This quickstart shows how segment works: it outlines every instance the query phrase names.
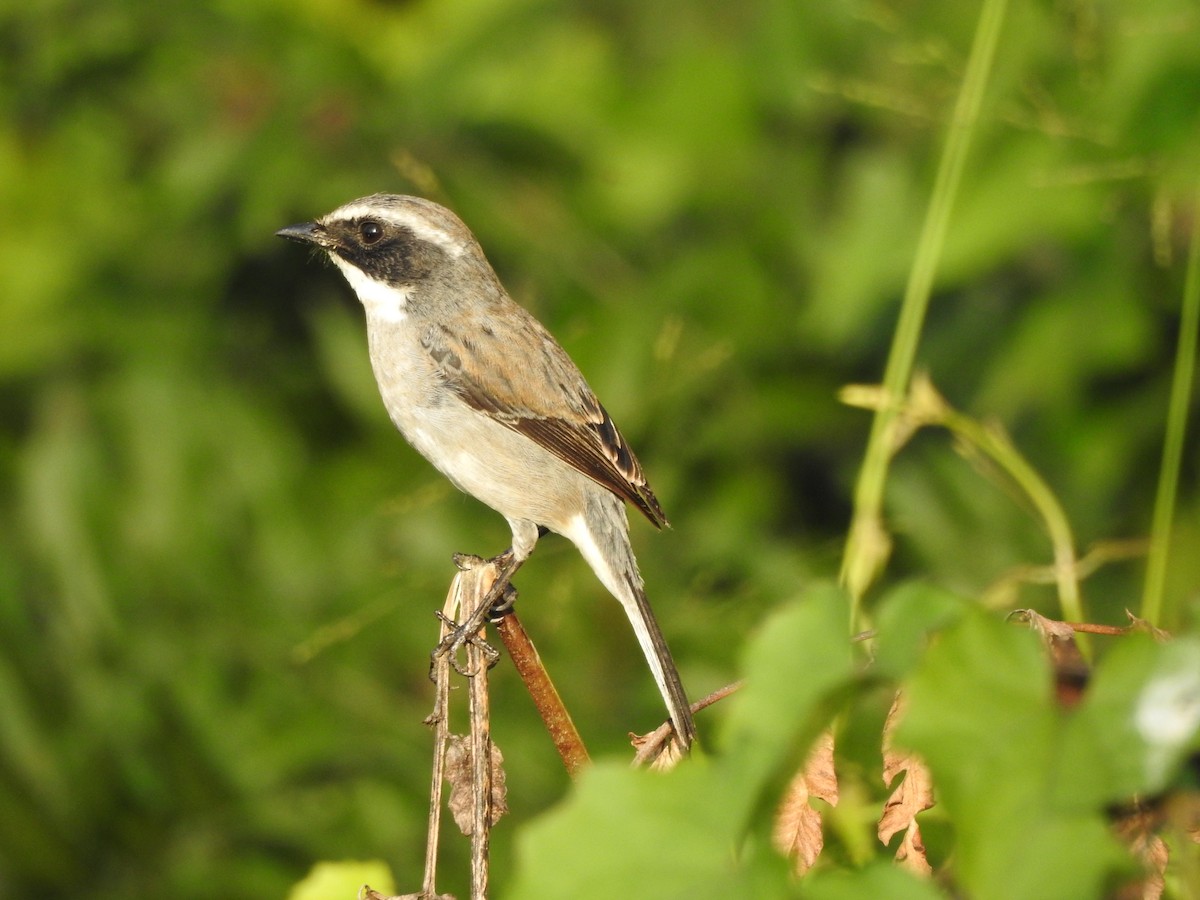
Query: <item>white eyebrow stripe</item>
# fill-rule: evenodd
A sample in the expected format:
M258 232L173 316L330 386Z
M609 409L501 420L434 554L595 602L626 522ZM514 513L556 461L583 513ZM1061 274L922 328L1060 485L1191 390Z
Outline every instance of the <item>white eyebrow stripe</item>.
M439 246L453 256L460 256L465 248L465 242L445 231L432 225L420 216L412 215L405 211L369 204L355 203L341 207L324 218L326 222L367 218L373 218L409 229L420 239Z

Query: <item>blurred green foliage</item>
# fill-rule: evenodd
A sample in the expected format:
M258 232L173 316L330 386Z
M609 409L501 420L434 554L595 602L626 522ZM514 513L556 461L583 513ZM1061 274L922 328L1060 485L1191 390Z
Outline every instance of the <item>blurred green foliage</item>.
M729 713L715 737L716 755L677 769L669 779L610 763L591 768L568 800L523 830L520 847L522 865L511 896L595 898L622 896L632 883L655 897L860 898L911 900L961 896L991 900L1070 900L1116 896L1113 888L1138 876L1139 869L1114 838L1108 805L1159 790L1184 756L1200 748L1200 640L1190 636L1162 646L1146 635L1136 635L1097 665L1094 689L1073 718L1063 714L1041 640L937 589L909 585L885 595L877 644L888 658L886 690L876 670L853 666L848 646L827 637L848 614L849 598L827 585L817 585L770 617L745 651L746 688L731 699ZM878 701L892 697L901 678L907 708L895 734L897 745L918 751L931 772L938 802L919 824L938 878L920 880L899 864L889 868L873 832L879 806L866 800L862 777L877 767L853 733L867 723L878 755ZM835 719L842 741L837 808L819 806L840 842L825 848L816 868L798 883L787 878L771 837L781 778L791 778L800 764L778 756L804 747ZM1173 847L1177 872L1191 862L1190 883L1172 873L1173 896L1194 896L1198 855L1185 836ZM876 845L855 861L855 834Z
M450 204L476 232L510 290L560 337L632 441L675 527L663 535L633 526L647 586L691 690L698 696L736 676L742 647L767 612L836 569L868 418L835 402L841 384L878 379L977 12L974 4L778 0L578 4L506 0L110 4L49 0L0 9L0 479L0 895L19 897L281 897L318 859L387 858L407 891L422 859L429 754L427 658L454 551L498 552L509 535L500 518L453 491L391 430L369 373L359 310L336 274L271 237L276 229L377 189L421 193ZM1001 419L1065 504L1080 542L1145 534L1153 498L1200 139L1200 15L1188 1L1013 3L939 276L920 360L957 408ZM1025 510L949 450L944 436L922 434L892 467L887 505L897 544L889 579L914 575L974 597L1016 564L1049 562L1046 542ZM662 713L621 614L565 542L547 538L519 580L527 622L594 752L620 752L627 730L648 728ZM507 759L515 822L551 805L567 783L511 671L497 671L495 733ZM1188 445L1168 587L1171 628L1194 627L1200 520L1194 441ZM1140 563L1109 566L1083 585L1091 619L1116 622L1139 595ZM494 839L496 882L510 877L514 838L506 822ZM1054 610L1049 588L1024 588L1018 603ZM450 841L447 872L462 872L463 848Z

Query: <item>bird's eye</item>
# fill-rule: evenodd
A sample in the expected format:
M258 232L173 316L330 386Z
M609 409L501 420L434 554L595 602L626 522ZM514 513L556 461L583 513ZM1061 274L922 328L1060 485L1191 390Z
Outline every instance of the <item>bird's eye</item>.
M359 229L361 239L364 244L369 245L374 244L382 238L383 234L383 227L379 222L372 220L365 220L360 224Z

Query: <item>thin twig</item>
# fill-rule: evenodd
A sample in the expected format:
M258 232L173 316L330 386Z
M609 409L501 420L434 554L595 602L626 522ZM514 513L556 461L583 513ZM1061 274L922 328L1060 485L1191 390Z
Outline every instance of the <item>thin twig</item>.
M510 611L495 621L497 631L516 669L523 681L535 705L569 775L574 780L591 761L585 745L529 636L514 611Z
M1096 623L1086 623L1069 622L1065 623L1076 633L1084 633L1100 635L1118 636L1122 636L1130 633L1131 629L1125 626L1115 626Z
M668 749L668 744L675 733L672 723L668 720L649 733L640 736L631 735L632 742L637 750L631 765L638 767L648 762L655 763ZM741 688L745 682L739 680L729 684L690 704L691 712L696 713L724 699Z

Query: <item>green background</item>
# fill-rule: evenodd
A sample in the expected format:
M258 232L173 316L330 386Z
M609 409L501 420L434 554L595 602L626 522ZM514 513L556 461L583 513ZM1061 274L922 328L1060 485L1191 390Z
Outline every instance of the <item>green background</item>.
M45 0L0 10L0 896L19 897L279 897L319 859L385 858L405 891L419 883L430 750L428 657L455 550L491 554L507 545L504 521L450 487L392 431L369 374L360 309L336 273L272 233L375 190L424 194L452 206L474 230L511 293L559 336L632 443L675 528L663 533L632 523L643 574L690 691L697 697L737 677L741 647L767 613L813 580L836 574L870 417L836 402L842 384L878 381L979 9L974 4L874 2L342 2L106 3ZM1186 0L1012 4L938 277L919 361L957 408L1002 421L1066 506L1080 544L1147 533L1159 461L1200 143L1200 13ZM888 514L897 544L887 580L914 576L977 597L1015 565L1050 562L1047 542L1026 509L929 432L900 454L889 477ZM650 729L661 707L621 613L566 542L549 537L518 577L522 614L594 754L623 754L627 731ZM506 756L514 822L524 821L562 796L567 781L514 674L502 664L495 680L495 736ZM1167 596L1179 629L1192 617L1200 568L1195 442L1188 443ZM1141 561L1107 566L1083 586L1090 619L1118 624L1140 598ZM1057 614L1050 587L1025 587L1004 602ZM513 869L511 826L494 836L497 881ZM449 870L462 871L465 849L451 840Z

